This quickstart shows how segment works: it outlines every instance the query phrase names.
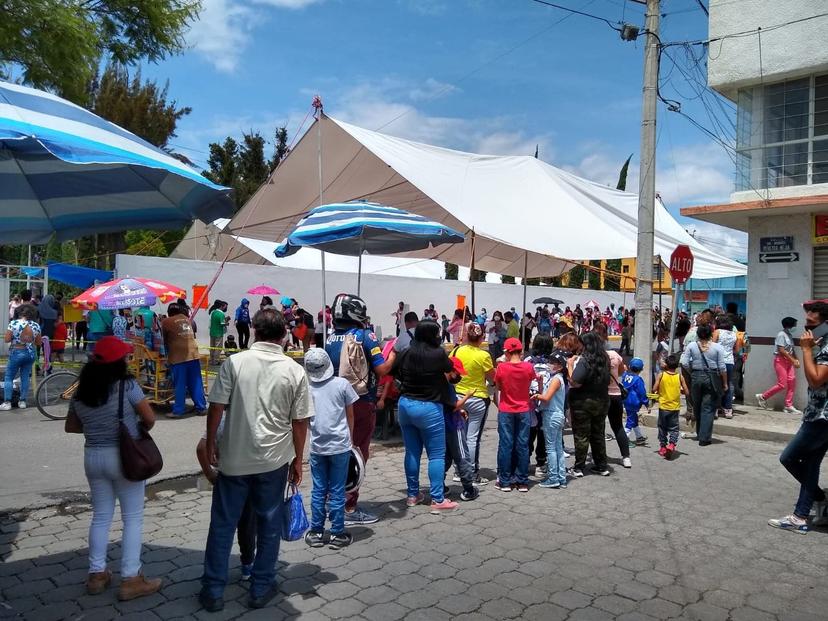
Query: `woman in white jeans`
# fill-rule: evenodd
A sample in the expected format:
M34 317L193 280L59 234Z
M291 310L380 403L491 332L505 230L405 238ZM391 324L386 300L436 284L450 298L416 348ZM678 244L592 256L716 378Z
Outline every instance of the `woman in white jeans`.
M86 585L87 592L92 595L103 593L111 583L111 573L107 568L107 547L116 498L120 504L123 525L121 575L118 597L122 602L153 593L161 588L161 579L146 579L141 572L141 552L145 481L136 482L125 479L122 471L119 444L119 412L120 390L123 382L123 419L132 436L137 438L139 423L150 429L154 424L155 416L138 383L128 374L126 359L133 347L114 336L106 336L96 342L93 355L81 371L77 391L70 405L65 429L67 433L83 433L85 440L84 465L91 492L93 514L89 532L89 573Z

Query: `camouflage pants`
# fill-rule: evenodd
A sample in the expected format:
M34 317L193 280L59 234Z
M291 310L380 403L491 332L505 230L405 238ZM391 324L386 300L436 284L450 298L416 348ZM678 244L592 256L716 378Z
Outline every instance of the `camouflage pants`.
M586 463L587 453L591 448L593 465L602 468L607 467L607 459L605 433L605 423L609 406L609 397L598 399L578 399L570 402L571 419L575 448L575 468L583 470Z

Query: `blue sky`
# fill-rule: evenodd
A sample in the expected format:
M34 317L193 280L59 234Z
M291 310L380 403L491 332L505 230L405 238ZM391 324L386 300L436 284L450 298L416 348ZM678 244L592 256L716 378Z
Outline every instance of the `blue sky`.
M170 81L170 95L194 110L180 125L175 145L197 163L204 164L208 143L253 129L268 137L277 125L287 124L291 139L308 111L312 96L319 92L329 115L394 135L463 150L494 154L532 154L537 143L543 160L597 181L615 185L620 167L630 153L634 154L629 189L637 190L643 42L626 43L605 23L552 8L527 0L204 0L204 12L188 35L188 52L143 70L146 77ZM726 201L732 189L734 166L725 149L686 120L660 105L657 189L674 215L682 205ZM695 0L664 0L661 41L701 40L707 36L707 20ZM615 25L622 20L644 27L643 7L631 0L557 0L561 4L603 17ZM665 59L663 95L682 101L682 109L708 127L713 125L685 77ZM688 220L702 241L733 257L745 257L746 237L740 233ZM682 48L673 48L673 57L684 57Z

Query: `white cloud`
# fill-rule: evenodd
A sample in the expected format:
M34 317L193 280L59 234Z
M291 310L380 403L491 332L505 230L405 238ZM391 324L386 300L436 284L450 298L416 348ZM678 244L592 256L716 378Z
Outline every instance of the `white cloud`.
M246 47L249 39L249 34L256 22L253 18L253 11L247 6L234 0L203 0L203 7L198 21L193 24L188 35L188 42L196 51L207 59L219 71L227 73L235 70Z
M410 90L408 94L410 99L414 101L428 101L453 94L461 90L452 84L439 81L433 78L429 78L421 85L417 85Z
M702 244L712 251L737 260L746 260L747 256L748 237L747 233L709 223L694 220L687 223L686 229Z

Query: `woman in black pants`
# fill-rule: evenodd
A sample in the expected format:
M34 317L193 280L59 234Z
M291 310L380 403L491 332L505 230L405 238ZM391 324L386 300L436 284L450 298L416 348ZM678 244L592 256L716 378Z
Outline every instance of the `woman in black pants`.
M622 464L626 469L631 467L629 440L626 434L623 423L624 412L620 384L620 379L626 369L622 356L616 351L607 348L610 368L610 379L608 387L610 402L607 417L614 437L618 445L622 458ZM597 323L594 328L594 332L598 333L606 345L608 341L606 325L602 323ZM606 440L611 440L609 433Z

